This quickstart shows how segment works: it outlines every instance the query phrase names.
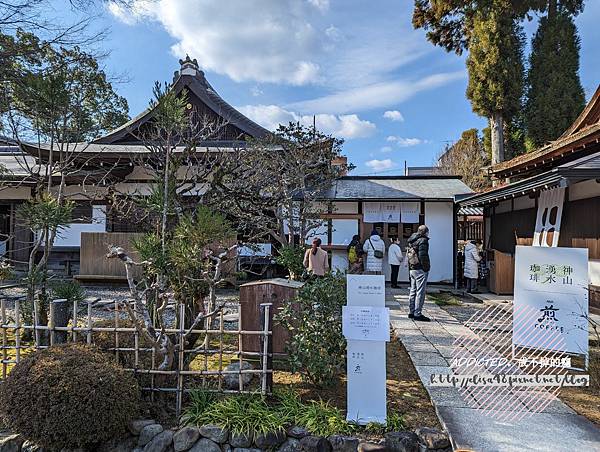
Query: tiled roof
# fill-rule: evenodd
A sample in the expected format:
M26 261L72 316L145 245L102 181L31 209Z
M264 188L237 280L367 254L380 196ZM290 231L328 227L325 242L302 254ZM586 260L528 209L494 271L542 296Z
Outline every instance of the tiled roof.
M418 200L422 199L439 200L453 200L455 195L472 193L472 190L457 177L447 176L383 176L379 177L361 176L346 176L335 181L330 189L323 192L320 198L330 200Z
M570 127L556 140L543 146L536 151L520 155L510 160L496 164L490 169L491 173L498 176L505 175L513 171L517 172L526 168L547 163L557 159L561 159L565 153L571 153L585 150L586 146L590 141L597 142L600 137L600 84L596 91L582 112Z

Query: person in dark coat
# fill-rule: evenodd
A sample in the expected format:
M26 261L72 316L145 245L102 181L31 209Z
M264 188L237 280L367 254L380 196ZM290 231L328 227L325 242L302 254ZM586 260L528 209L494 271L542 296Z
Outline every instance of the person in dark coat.
M409 317L417 321L430 321L430 319L422 314L422 310L425 299L427 280L430 269L429 246L429 231L428 227L424 225L420 225L417 231L408 239L407 257L409 264L409 277L410 281L409 304Z

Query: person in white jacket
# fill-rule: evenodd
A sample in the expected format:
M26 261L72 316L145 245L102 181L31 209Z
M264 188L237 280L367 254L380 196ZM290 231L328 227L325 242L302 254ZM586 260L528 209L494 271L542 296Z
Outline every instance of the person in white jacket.
M398 275L400 267L403 261L403 257L398 238L394 238L388 250L388 262L391 267L391 288L398 288Z
M478 278L478 263L481 259L478 246L476 241L470 241L465 245L464 252L464 276L466 280L467 290L468 293L472 293L476 291Z
M363 245L363 250L366 255L364 266L365 274L382 274L383 264L383 260L385 252L385 244L375 229L371 233L370 238L365 241Z

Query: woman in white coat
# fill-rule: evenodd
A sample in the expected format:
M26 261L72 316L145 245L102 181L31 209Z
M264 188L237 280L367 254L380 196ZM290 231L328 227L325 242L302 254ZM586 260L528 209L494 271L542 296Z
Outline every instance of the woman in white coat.
M383 260L385 252L385 243L378 234L376 230L373 230L369 239L366 240L363 246L363 250L366 255L366 257L364 265L365 273L370 274L382 274L383 264Z
M478 263L481 259L476 241L470 241L465 245L464 252L464 276L466 280L467 290L468 293L472 293L476 291L478 278Z
M403 257L398 238L394 238L388 250L388 262L391 268L391 288L398 288L398 276L399 270L403 260Z

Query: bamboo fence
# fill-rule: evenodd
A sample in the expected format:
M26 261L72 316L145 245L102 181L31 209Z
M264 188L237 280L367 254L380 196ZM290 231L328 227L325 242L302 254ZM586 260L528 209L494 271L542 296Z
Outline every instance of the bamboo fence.
M195 389L227 393L251 393L259 391L265 395L272 391L272 303L261 304L261 329L254 331L240 329L240 321L236 330L225 329L224 315L222 310L216 314L216 321L207 318L202 328L189 331L185 329L185 305L180 305L175 324L180 328L167 328L163 331L169 335L175 347L177 357L175 369L159 370L155 348L144 342L138 331L131 323L126 327L129 317L122 318L122 303L115 301L112 326L95 326L93 302L72 302L70 320L66 326L58 326L55 321L57 309L54 302L49 303L48 324L43 326L39 320L38 302L34 303L31 325L24 321L23 301L15 297L12 309L8 308L7 298L0 298L1 380L6 379L12 367L21 361L26 354L36 350L44 349L57 344L57 333L62 332L69 342L83 342L91 345L96 342L95 334L114 334L113 346L107 348L119 363L123 365L122 354L133 355L133 365L124 365L125 369L140 377L141 389L153 398L156 393L174 394L177 416L181 413L184 395ZM261 336L261 352L242 351L243 336ZM238 375L238 387L234 389L224 387L224 378L228 375ZM198 335L208 340L200 340L201 347L187 345L186 334ZM259 386L244 383L244 375L258 376ZM237 370L225 370L226 365L236 361L240 362ZM256 361L254 368L244 370L243 361ZM22 341L22 334L31 331L32 342ZM228 338L237 340L236 348ZM133 347L130 340L122 340L133 336ZM150 355L151 359L142 359Z

